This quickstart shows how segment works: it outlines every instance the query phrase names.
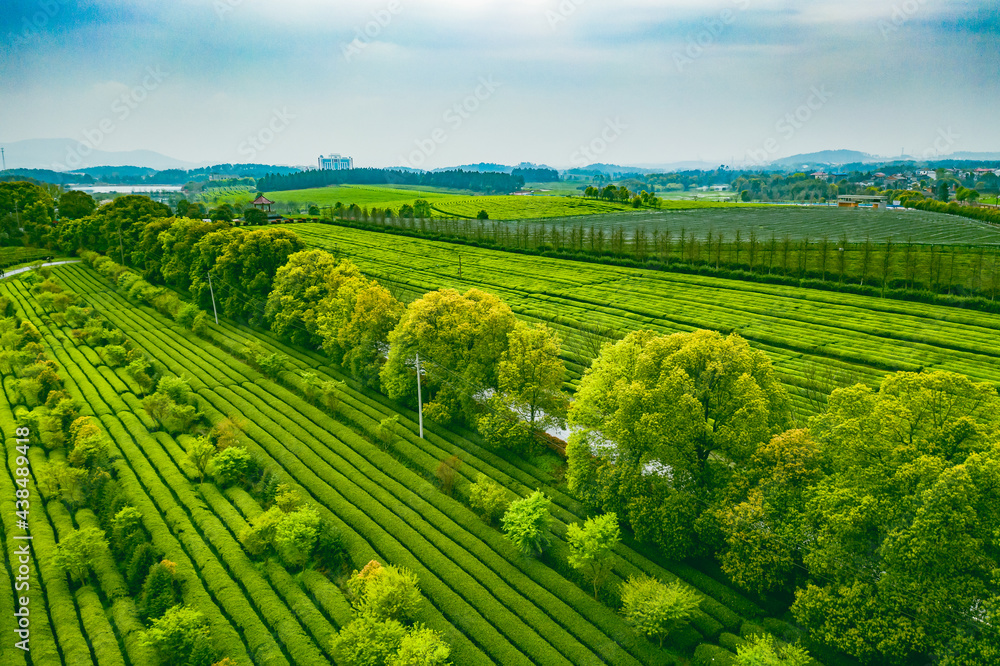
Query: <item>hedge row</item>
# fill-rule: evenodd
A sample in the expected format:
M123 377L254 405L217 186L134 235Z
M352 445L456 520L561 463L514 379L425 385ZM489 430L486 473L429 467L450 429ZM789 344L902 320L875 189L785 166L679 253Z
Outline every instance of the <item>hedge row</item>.
M725 622L730 626L738 624L740 618L727 609L722 608L721 606L712 600L706 599L706 604L710 606L718 606L714 609L718 615L722 615ZM711 634L717 633L722 629L717 622L713 626L711 620L706 624L711 625L706 627L706 633Z
M113 556L102 554L95 562L95 568L102 593L111 600L111 615L118 634L122 639L130 662L134 664L155 663L155 652L142 642L142 634L145 628L139 618L135 602L129 595L126 581L115 565ZM75 520L82 530L89 527L100 528L100 523L97 517L90 509L85 508L77 511Z
M120 647L115 637L115 633L105 613L99 597L91 586L85 585L76 591L76 600L80 610L80 614L95 660L95 664L114 666L125 666L125 661Z
M177 507L187 515L206 543L216 554L218 564L222 565L228 577L240 587L246 600L252 604L256 613L271 627L273 635L281 642L293 663L320 663L323 658L287 607L257 570L242 547L216 514L208 510L195 494L190 484L166 453L131 414L121 414L121 421L126 426L139 448L137 455L144 457L129 458L134 467L145 465L155 473L177 498Z
M307 490L317 502L322 516L332 522L340 531L345 546L354 565L359 566L373 559L396 562L395 558L385 553L407 552L392 536L379 541L380 550L376 549L367 535L355 530L349 520L365 524L369 517L352 505L344 504L344 517L330 510L330 506L336 507L338 502L330 502L327 498L336 497L334 488L325 485L311 470L296 459L282 455L280 450L276 453L284 463L284 470L299 483L304 485L304 479L318 483L322 487ZM500 651L505 643L493 627L487 623L477 613L458 598L463 607L458 608L457 620L445 615L436 605L429 604L421 608L415 620L444 633L452 649L452 656L457 663L482 663L492 661L484 651L483 643L493 646ZM208 398L201 406L211 423L217 423L226 418L226 413L215 408L213 401L225 406L225 402L209 389L202 389L201 396ZM429 572L426 576L420 576L421 588L433 603L438 594L454 594ZM264 463L279 468L277 461L264 446L249 438L247 445ZM467 633L469 626L476 630L475 645ZM448 612L456 610L450 603L447 607ZM517 655L516 651L504 654ZM521 659L514 663L524 663Z
M16 529L15 489L19 487L8 469L16 444L14 440L16 421L10 407L12 403L8 394L5 400L0 400L0 435L4 443L4 455L7 462L0 476L0 520L6 537L3 558L5 573L11 573L7 581L14 582L13 574L21 565L14 551L13 544L21 544L10 537L23 531ZM46 610L47 601L39 574L37 558L41 551L32 545L31 559L28 564L31 589L26 591L30 599L29 606L32 663L49 665L62 663ZM0 586L7 592L3 600L10 612L0 613L0 625L6 638L0 644L0 659L4 664L21 665L27 663L26 652L14 647L14 632L17 627L17 619L13 614L15 592L11 583ZM37 491L33 483L29 485L33 496ZM23 591L16 596L22 596Z

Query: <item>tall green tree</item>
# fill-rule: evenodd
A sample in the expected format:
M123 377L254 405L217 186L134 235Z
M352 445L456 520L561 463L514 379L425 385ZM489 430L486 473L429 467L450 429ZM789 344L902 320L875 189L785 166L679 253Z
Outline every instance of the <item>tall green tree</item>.
M97 205L93 198L86 192L75 190L71 190L60 194L58 201L58 211L60 219L79 219L92 214L96 210Z
M317 312L319 304L331 291L335 291L345 280L360 277L360 273L352 263L346 261L339 263L333 255L323 250L305 250L289 256L287 262L277 270L272 289L268 296L265 314L272 330L279 336L297 344L312 347L319 346L322 340L318 332Z
M568 400L562 389L566 367L560 357L560 340L558 335L543 324L529 325L518 321L508 335L508 344L500 359L498 378L499 390L509 404L526 418L531 426L544 428L564 418Z
M425 413L434 414L437 421L460 417L471 423L476 412L476 396L486 390L497 388L499 362L508 346L508 335L515 328L516 320L509 307L496 297L474 288L463 294L451 289L444 289L426 294L409 305L389 337L390 350L388 359L381 371L382 384L390 397L399 398L416 396L414 358L418 352L422 358L423 381L425 385Z
M581 381L568 419L575 431L567 446L569 487L595 508L614 512L630 524L640 539L658 544L668 556L683 557L691 552L696 521L704 539L717 540L714 511L705 511L721 500L734 474L758 448L787 424L787 398L764 352L753 350L740 336L701 331L664 336L650 331L637 331L612 346L606 344Z
M612 512L600 516L588 518L582 527L577 523L570 524L567 528L567 541L570 551L568 557L569 564L582 572L593 584L595 600L597 599L600 586L611 569L614 549L620 541L621 537L617 516Z
M996 573L1000 568L1000 549L996 529L1000 522L1000 399L994 386L948 372L896 373L885 377L877 391L861 384L832 393L827 411L811 423L812 435L822 444L826 475L808 492L803 510L786 518L799 521L806 536L804 562L813 580L797 592L792 614L829 644L867 663L902 664L931 654L948 664L975 663L972 655L997 629L983 618L996 617Z

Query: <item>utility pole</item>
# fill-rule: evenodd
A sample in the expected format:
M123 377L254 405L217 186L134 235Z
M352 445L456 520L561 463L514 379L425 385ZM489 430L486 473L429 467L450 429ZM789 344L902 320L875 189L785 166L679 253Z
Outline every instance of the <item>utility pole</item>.
M418 401L419 434L420 438L423 439L423 427L422 404L420 370L419 355L417 352L416 357L416 369L417 379Z
M458 276L461 277L462 275L462 265L460 252L458 256L459 262Z
M0 158L2 158L3 168L4 171L6 171L5 157L4 150L1 146L0 149Z
M211 298L212 298L214 317L215 315L215 321L217 325L219 324L217 312L216 305L214 297L214 289L212 285L212 281L211 276L209 271L207 274L209 281Z

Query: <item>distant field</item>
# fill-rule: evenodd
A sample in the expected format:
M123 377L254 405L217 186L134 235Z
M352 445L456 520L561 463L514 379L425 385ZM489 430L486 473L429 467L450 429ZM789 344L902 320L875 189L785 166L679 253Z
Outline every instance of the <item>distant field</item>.
M542 219L613 213L632 216L635 212L630 205L574 197L546 195L539 190L539 195L483 195L475 196L420 189L345 185L268 193L267 197L279 203L296 204L303 211L308 205L315 204L322 208L334 206L338 202L347 206L351 204L369 208L391 208L397 211L403 204L411 204L418 199L425 199L431 204L435 217L458 217L473 218L482 210L486 210L491 220L503 220ZM683 208L726 205L699 201L666 201L664 207Z
M730 240L739 229L745 241L753 230L761 241L768 240L773 235L782 240L786 234L792 239L818 241L825 237L835 242L846 235L849 242L864 242L869 235L873 241L884 241L890 237L895 242L912 241L916 243L962 245L1000 244L1000 227L952 215L912 210L893 210L878 212L868 209L842 209L834 207L784 205L722 205L707 207L705 203L686 202L690 208L674 208L662 211L631 211L588 218L586 225L607 231L620 226L624 226L629 237L635 229L669 231L677 237L682 230L703 240L709 231L723 232ZM664 206L684 206L685 202L667 201Z
M876 385L885 371L941 369L964 373L976 379L1000 383L1000 356L995 343L1000 330L1000 315L936 306L815 290L536 257L319 224L298 224L289 226L312 247L336 249L380 281L393 286L401 296L411 298L433 289L478 287L502 297L522 318L546 322L560 331L571 384L576 384L602 342L641 328L667 333L701 328L738 332L773 358L777 374L790 391L796 411L802 420L819 410L830 390L856 381Z
M0 250L0 268L5 268L28 262L34 261L52 255L52 251L44 249L25 247L2 247Z

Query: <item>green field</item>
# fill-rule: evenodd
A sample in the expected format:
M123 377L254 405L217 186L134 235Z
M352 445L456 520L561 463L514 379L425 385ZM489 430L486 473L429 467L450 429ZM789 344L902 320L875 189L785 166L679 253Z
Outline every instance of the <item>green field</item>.
M432 206L436 218L475 218L480 210L486 210L491 220L505 220L544 219L615 213L626 216L636 213L630 205L589 199L578 196L557 196L552 193L541 192L529 195L504 195L472 196L437 190L345 185L328 187L267 193L268 198L278 203L288 204L303 212L312 204L325 208L341 203L345 206L356 204L363 208L391 208L397 212L400 206L422 199L427 200ZM665 209L681 209L726 207L726 204L703 201L668 200L663 203ZM248 196L237 192L218 200L233 203Z
M898 244L912 239L914 243L960 245L1000 244L1000 226L947 214L905 209L877 212L872 210L800 205L754 205L677 208L685 203L669 201L664 204L675 207L665 211L643 210L588 218L584 224L607 231L620 226L625 228L629 237L639 228L648 233L655 229L672 231L675 237L682 231L703 239L709 231L723 232L730 240L738 229L746 241L753 230L760 240L789 237L794 240L809 239L815 242L825 237L835 242L846 235L849 242L863 242L869 237L876 242L884 242L888 237Z
M320 224L298 224L289 226L312 246L338 251L383 283L396 286L401 295L412 298L434 289L478 287L501 297L522 318L550 323L564 336L563 353L574 385L603 341L619 337L630 330L651 329L666 333L704 328L738 333L772 356L777 373L790 391L796 410L802 419L820 409L832 388L858 382L875 385L886 372L899 370L946 369L1000 384L999 316L944 307L845 294L520 255ZM460 256L463 274L458 276Z
M0 247L0 268L8 268L46 258L54 253L50 250L28 247Z
M429 425L426 440L416 436L415 415L352 383L324 357L225 322L199 337L150 308L130 303L112 284L81 263L54 269L53 275L103 314L105 326L121 332L168 374L188 379L199 409L214 424L235 413L246 421L240 442L283 478L293 480L340 530L352 566L359 568L373 558L414 570L426 600L416 619L441 632L451 645L454 664L683 664L698 643L732 642L746 620L761 620L761 608L690 565L651 560L648 551L627 540L616 548L608 595L628 576L645 573L665 581L682 580L702 593L702 605L687 629L675 632L663 651L634 632L614 609L592 597L586 585L569 580L564 566L566 525L586 515L580 504L564 493L550 474L517 457L501 457L452 432ZM43 347L63 377L65 390L109 434L118 485L142 515L142 524L156 549L176 565L184 601L206 616L215 645L238 664L328 663L334 659L333 637L351 618L351 608L336 582L311 569L295 576L274 559L254 563L236 537L263 508L245 490L202 483L185 453L196 441L190 434L172 435L159 428L142 407L141 392L124 368L106 365L104 356L43 310L23 283L11 279L0 284L0 292L43 334ZM32 501L32 526L45 593L33 597L32 663L91 663L154 663L138 636L142 626L119 571L108 555L91 581L74 592L46 554L75 527L97 524L87 507L71 513L57 496L42 490L45 501ZM522 557L504 537L459 502L480 473L502 484L512 496L526 496L539 487L553 500L554 542L545 560ZM300 391L305 370L319 377L349 381L335 416L309 402ZM239 360L249 342L287 357L287 370L272 379ZM7 400L0 402L0 426L7 437L29 412L9 373L2 378ZM454 500L428 482L440 459L456 454L463 460ZM374 445L368 432L387 415L398 415L403 429L387 454ZM34 446L30 466L36 470L63 454ZM0 475L0 493L13 498L16 478L11 468ZM5 648L5 664L28 664L21 653ZM2 516L5 529L13 529L14 510L8 505ZM35 408L36 417L47 414L45 406Z

